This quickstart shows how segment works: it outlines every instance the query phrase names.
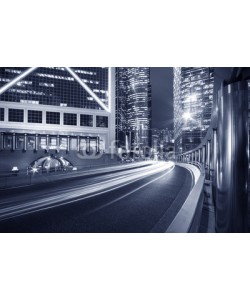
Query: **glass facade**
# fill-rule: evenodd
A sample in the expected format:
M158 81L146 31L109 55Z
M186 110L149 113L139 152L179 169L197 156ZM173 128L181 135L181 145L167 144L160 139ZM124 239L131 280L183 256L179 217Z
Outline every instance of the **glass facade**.
M94 127L93 126L93 117L92 115L82 114L80 116L80 126Z
M115 131L114 125L115 121L114 106L114 68L78 67L58 67L38 68L0 67L0 107L1 133L0 150L22 150L24 153L27 149L36 152L40 150L50 151L58 153L61 150L69 151L74 150L79 152L82 149L91 149L91 146L97 153L101 148L105 152L109 153L110 149L109 144L115 139L114 135Z
M96 127L101 127L108 128L108 117L106 116L96 116Z
M16 135L15 141L16 141L15 149L21 150L24 149L25 138L24 135Z
M0 108L0 121L4 121L4 108Z
M33 135L28 135L27 138L27 150L35 150L35 136Z
M42 111L30 110L28 110L28 123L42 123Z
M151 146L151 136L150 132L151 126L151 93L150 72L150 68L146 67L133 67L129 68L116 68L116 106L117 110L116 125L116 138L120 146L125 146L126 142L126 134L130 140L129 142L130 146L137 147Z
M24 120L24 111L21 109L9 109L8 114L9 112L9 116L8 118L9 122L23 122Z
M49 124L60 124L60 113L58 112L46 112L46 123Z
M196 147L200 144L203 137L205 136L210 124L211 118L213 99L214 77L214 68L200 67L185 67L183 68L174 68L174 127L175 147L175 151L179 153L188 151Z
M76 127L77 123L77 114L69 113L64 113L64 125L75 125Z
M7 135L4 135L4 148L10 150L12 149L13 137L13 135L9 135L11 134Z
M98 104L79 84L64 67L42 67L37 69L0 95L0 101L16 102L23 103L73 107L91 109L103 110ZM101 100L104 104L108 105L108 68L86 67L73 67L74 72L78 75ZM0 68L0 88L29 68L5 67Z
M126 69L128 68L119 67L121 68L116 68L116 134L117 146L120 147L125 147L127 130L127 74Z

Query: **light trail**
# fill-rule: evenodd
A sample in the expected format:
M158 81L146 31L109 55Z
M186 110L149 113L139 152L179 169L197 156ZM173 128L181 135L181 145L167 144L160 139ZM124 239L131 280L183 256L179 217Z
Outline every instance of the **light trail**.
M92 178L87 178L87 180L91 180L92 187L94 185L93 182L99 184L105 179L118 177L120 175L127 175L134 174L138 172L144 172L145 167L151 167L157 164L156 162L146 163L142 162L137 164L119 166L107 167L90 171L83 171L77 174L73 174L73 176L67 176L67 179L74 179L72 178L78 179L85 175L99 175ZM82 182L77 185L74 183L73 187L64 187L66 188L60 187L60 193L66 191L76 191L77 188L81 189L86 186L89 187L90 183L85 180L85 177ZM8 197L5 201L2 198L0 204L1 206L5 205L12 205L12 202L18 202L17 198L21 195L13 195L12 197ZM58 190L47 190L45 189L42 195L43 199L47 196L58 195ZM34 197L40 197L41 195L34 191L33 192ZM65 176L64 174L59 174L62 175L58 178ZM115 172L110 174L113 170Z
M20 204L14 205L0 209L0 220L8 219L9 218L26 214L62 205L64 205L109 192L116 189L120 188L149 176L168 170L174 169L174 163L170 162L158 162L153 164L142 169L134 169L126 170L112 174L103 175L98 178L103 180L91 184L85 183L79 185L72 188L67 188L56 191L51 196L51 192L47 195L42 195L34 200Z
M129 192L124 195L121 196L108 203L101 206L91 211L91 213L95 212L109 206L110 205L117 202L126 197L134 193L150 184L162 178L168 174L168 173L172 171L175 166L173 165L168 171L156 178L144 184L137 188L136 188Z

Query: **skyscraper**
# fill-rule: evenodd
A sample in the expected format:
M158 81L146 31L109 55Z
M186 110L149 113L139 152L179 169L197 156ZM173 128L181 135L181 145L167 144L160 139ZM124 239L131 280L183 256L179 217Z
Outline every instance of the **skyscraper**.
M199 145L203 137L205 136L211 120L213 98L214 76L214 69L205 67L185 67L181 68L174 68L174 127L175 151L179 153L187 151Z
M142 148L151 145L151 136L150 132L151 126L151 93L150 72L150 68L146 67L132 67L130 68L116 68L116 100L117 114L116 133L116 137L120 146L124 146L128 143L130 148L133 147L137 147Z
M127 131L127 74L126 69L128 68L124 68L120 67L121 68L116 68L116 136L117 146L118 148L123 147L125 147L128 140Z
M0 69L0 127L1 131L0 150L5 151L12 151L23 150L19 153L31 150L35 153L41 151L59 153L86 150L86 156L92 152L100 153L100 151L109 152L111 143L115 140L115 77L114 68L68 67L49 67L33 68L5 67Z

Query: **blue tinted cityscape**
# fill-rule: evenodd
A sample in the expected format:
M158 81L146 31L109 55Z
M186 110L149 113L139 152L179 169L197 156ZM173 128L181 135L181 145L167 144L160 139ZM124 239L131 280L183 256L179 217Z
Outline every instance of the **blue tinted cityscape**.
M191 232L199 233L250 232L249 204L249 134L250 68L177 67L173 68L124 67L0 67L0 74L0 232L63 232L150 233ZM169 94L164 94L163 88L168 90Z

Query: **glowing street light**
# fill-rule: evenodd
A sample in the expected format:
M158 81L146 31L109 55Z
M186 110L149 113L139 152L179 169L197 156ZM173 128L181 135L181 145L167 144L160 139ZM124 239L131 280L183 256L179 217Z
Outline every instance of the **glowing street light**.
M33 167L32 170L33 174L38 173L38 168L37 167Z

